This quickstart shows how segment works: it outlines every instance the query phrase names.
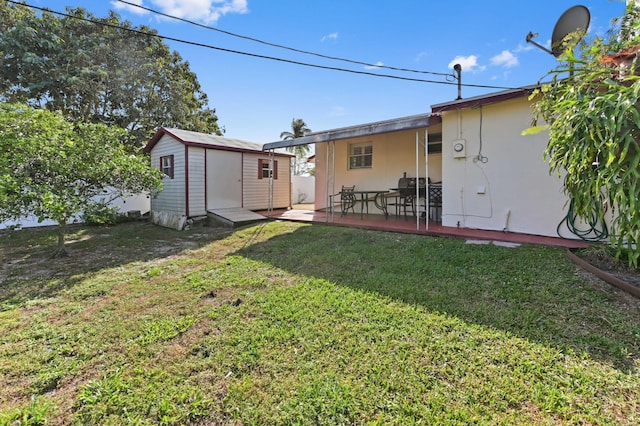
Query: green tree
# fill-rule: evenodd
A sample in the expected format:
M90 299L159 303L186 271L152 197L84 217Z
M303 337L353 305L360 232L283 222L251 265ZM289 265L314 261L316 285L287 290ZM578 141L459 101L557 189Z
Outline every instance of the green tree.
M571 199L576 216L588 221L594 214L603 222L605 215L603 205L614 210L610 231L610 242L616 249L618 258L627 250L630 265L637 266L640 253L640 65L637 57L640 46L640 11L631 1L624 16L618 19L607 37L595 37L582 43L577 50L579 54L575 55L571 44L560 60L560 65L552 73L552 82L543 85L531 97L536 100L534 111L537 119L543 120L546 124L532 130L548 129L550 140L545 154L549 161L551 170L564 177L564 189Z
M294 175L298 175L306 171L305 162L310 149L309 144L299 145L285 148L287 151L296 155L296 160L294 163ZM299 118L297 119L293 118L291 124L291 131L285 131L280 134L281 140L288 140L302 137L311 132L304 120Z
M209 108L207 95L203 93L196 76L178 53L172 52L160 38L152 36L157 32L145 26L135 27L112 11L106 18L99 18L80 8L67 10L68 16L60 17L48 12L38 14L28 7L2 2L0 6L0 101L23 103L62 112L67 119L77 122L101 123L126 129L133 144L138 146L147 141L159 126L173 127L221 135L215 111Z
M126 136L126 131L120 128L91 123L70 123L59 114L42 109L34 109L25 105L2 103L0 107L0 221L16 219L32 213L40 221L48 219L58 222L58 246L53 256L66 256L64 244L66 228L71 219L92 204L95 196L104 194L107 187L113 197L157 189L161 186L161 172L150 167L148 159L128 153L122 141Z

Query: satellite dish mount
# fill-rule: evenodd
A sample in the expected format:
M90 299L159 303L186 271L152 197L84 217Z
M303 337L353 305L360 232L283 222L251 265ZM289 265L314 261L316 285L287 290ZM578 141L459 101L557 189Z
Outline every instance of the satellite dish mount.
M570 8L561 15L556 24L553 31L552 37L551 50L532 40L539 35L530 31L526 37L526 42L530 43L544 51L556 57L560 56L564 51L563 42L568 35L572 33L578 33L582 36L587 31L590 21L590 11L584 6L578 5Z

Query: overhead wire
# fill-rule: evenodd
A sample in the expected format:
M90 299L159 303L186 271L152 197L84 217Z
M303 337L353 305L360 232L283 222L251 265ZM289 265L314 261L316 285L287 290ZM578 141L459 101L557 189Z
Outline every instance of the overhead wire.
M424 83L450 85L458 85L458 82L440 81L376 73L308 63L270 56L224 48L207 44L196 42L144 31L133 28L129 28L105 22L97 21L42 7L31 5L26 3L13 0L4 0L8 3L19 5L33 9L51 13L69 18L87 22L106 27L114 28L141 35L158 38L194 46L262 59L277 61L296 65L355 74L409 81ZM511 90L518 89L513 87L495 86L490 85L470 84L460 84L466 87Z
M380 69L386 69L404 72L435 75L456 78L452 73L447 73L418 70L397 67L381 64L375 64L344 58L331 56L309 51L299 49L270 42L255 38L238 34L213 27L183 18L172 15L141 5L136 4L125 0L116 0L117 2L145 10L152 13L168 18L186 23L203 28L239 38L270 46L308 55L310 55L326 59L335 60Z

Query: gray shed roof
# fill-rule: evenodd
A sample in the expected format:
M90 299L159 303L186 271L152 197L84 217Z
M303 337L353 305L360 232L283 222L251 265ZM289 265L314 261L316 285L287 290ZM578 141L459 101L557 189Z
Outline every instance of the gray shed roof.
M259 143L246 141L237 139L179 129L161 127L150 140L143 150L149 152L160 139L163 135L167 134L171 136L186 145L198 146L208 148L216 148L226 150L242 151L259 152L263 152L263 145Z

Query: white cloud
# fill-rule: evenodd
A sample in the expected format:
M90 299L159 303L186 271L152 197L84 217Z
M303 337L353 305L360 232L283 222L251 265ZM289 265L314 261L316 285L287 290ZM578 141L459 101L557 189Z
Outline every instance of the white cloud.
M332 106L329 112L329 116L332 117L343 117L348 115L346 109L342 106Z
M511 68L519 65L518 58L509 51L505 50L499 54L491 58L492 65L499 66L503 66L507 68Z
M380 69L383 65L384 67L384 63L380 61L376 62L375 66L365 66L364 68L367 70L375 70Z
M324 42L328 40L337 40L339 36L337 32L335 32L324 36L321 38L321 42Z
M426 58L430 56L430 53L426 51L421 51L423 52L418 53L415 59L416 62L420 62L423 58Z
M480 72L485 70L487 66L482 66L478 64L478 56L474 55L463 57L465 56L457 56L449 63L448 68L454 69L453 68L455 64L460 64L463 71L472 72Z
M118 10L124 10L131 13L142 15L149 13L149 12L143 9L134 6L116 1L112 1L111 3L114 8ZM143 0L126 0L133 4L142 5Z
M517 48L512 51L515 53L517 53L529 51L533 49L533 45L531 44L523 44L519 43Z
M145 2L142 0L127 0L129 2L155 9L166 14L177 17L207 23L216 23L220 17L231 13L240 14L248 13L247 0L149 0ZM115 1L111 2L116 9L124 9L130 12L141 14L149 13L142 9Z

